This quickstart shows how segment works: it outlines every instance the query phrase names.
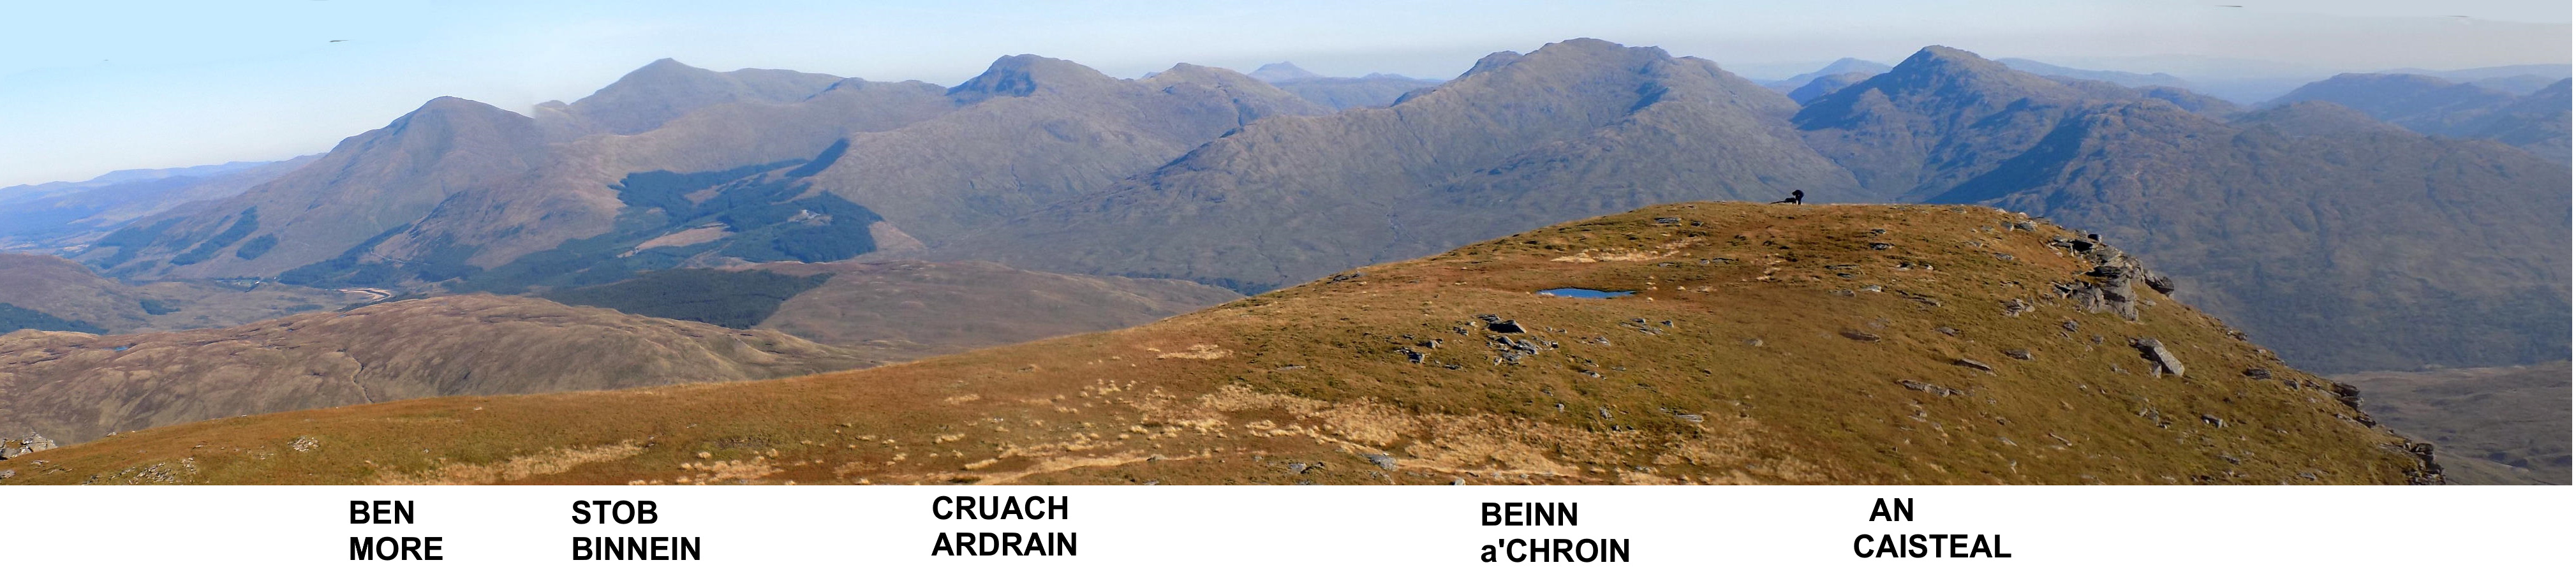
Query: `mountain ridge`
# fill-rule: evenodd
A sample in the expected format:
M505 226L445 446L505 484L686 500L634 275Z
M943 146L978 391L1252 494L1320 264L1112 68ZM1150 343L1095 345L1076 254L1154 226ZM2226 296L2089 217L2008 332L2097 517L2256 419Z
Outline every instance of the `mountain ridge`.
M1357 109L1320 117L1282 117L1246 126L1120 187L1034 213L946 251L949 255L1004 253L1003 263L1026 268L1200 280L1252 292L1348 266L1434 252L1440 247L1533 224L1534 213L1505 214L1503 193L1522 194L1559 184L1582 190L1581 173L1627 169L1676 182L1713 171L1724 180L1666 187L1611 183L1623 197L1595 201L1577 193L1554 193L1546 200L1572 204L1548 214L1574 215L1681 198L1749 198L1786 194L1781 180L1835 184L1832 166L1795 145L1794 136L1757 118L1786 117L1795 107L1784 98L1701 60L1671 57L1658 48L1631 48L1591 38L1550 44L1528 55L1504 51L1487 57L1466 75L1382 109ZM1183 246L1095 240L1088 236L1116 229L1154 229L1203 242ZM1448 219L1429 231L1394 207L1408 202L1444 216L1482 213L1490 222ZM1710 137L1704 146L1680 146L1664 135L1682 124L1741 137ZM1105 247L1032 259L1035 244L1068 244ZM1385 228L1351 228L1350 221L1389 221ZM1271 208L1290 215L1285 220L1255 221ZM1648 157L1678 150L1697 162ZM1754 176L1753 163L1767 163L1777 175ZM1257 246L1278 237L1283 251ZM1581 160L1556 159L1566 153L1593 154ZM1251 236L1217 229L1258 230Z

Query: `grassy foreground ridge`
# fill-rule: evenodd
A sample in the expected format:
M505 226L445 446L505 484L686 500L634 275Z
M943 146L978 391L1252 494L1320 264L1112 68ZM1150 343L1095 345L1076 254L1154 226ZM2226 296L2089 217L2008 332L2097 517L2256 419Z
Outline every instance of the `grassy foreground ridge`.
M0 463L21 483L1149 484L1751 483L2390 484L2434 476L2405 438L2371 425L2323 379L2290 368L2215 320L2138 283L2135 320L2085 309L2095 263L2067 245L2085 234L1987 207L1682 203L1562 224L1408 261L1376 265L1134 328L987 349L883 367L777 380L535 395L438 398L231 418L126 433ZM1560 298L1534 293L1563 286L1636 293L1615 299ZM2184 369L2176 375L2136 343L2153 339Z

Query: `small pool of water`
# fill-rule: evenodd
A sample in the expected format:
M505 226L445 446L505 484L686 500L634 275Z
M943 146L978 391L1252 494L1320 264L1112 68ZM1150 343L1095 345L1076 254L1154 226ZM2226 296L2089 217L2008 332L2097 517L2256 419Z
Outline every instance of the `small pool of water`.
M1536 293L1547 295L1565 297L1600 299L1606 299L1633 295L1635 291L1606 291L1571 287L1542 290Z

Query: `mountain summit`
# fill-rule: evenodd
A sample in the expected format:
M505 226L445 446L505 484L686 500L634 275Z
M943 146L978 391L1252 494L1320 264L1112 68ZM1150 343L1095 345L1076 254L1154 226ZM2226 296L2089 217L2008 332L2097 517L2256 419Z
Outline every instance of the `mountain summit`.
M1118 80L1085 66L1070 61L1027 54L998 58L986 71L952 88L948 93L965 104L996 97L1026 97L1043 90L1056 91L1098 89L1115 84Z
M1303 69L1290 62L1285 61L1263 65L1248 75L1254 78L1267 82L1277 83L1283 81L1288 81L1320 78L1324 76Z
M1837 60L1815 71L1801 74L1765 85L1779 91L1787 92L1809 84L1821 78L1858 74L1863 78L1889 71L1892 67L1881 63L1846 57Z
M348 247L398 230L462 193L499 186L545 161L545 137L534 119L463 98L439 97L381 128L345 139L329 153L296 170L240 194L191 210L139 221L99 241L99 248L83 254L85 262L117 274L194 278L221 277L273 277L289 269L333 258Z
M1406 94L1441 83L1391 74L1374 73L1358 78L1327 77L1307 71L1287 62L1263 65L1249 76L1268 83L1306 99L1338 110L1362 107L1382 107L1392 104Z
M541 119L554 120L548 112L557 112L567 116L560 121L583 123L614 134L633 134L653 129L690 111L717 104L738 101L754 101L780 103L799 101L823 90L843 78L786 70L746 69L720 73L683 64L665 57L634 71L589 96L563 106L540 106Z

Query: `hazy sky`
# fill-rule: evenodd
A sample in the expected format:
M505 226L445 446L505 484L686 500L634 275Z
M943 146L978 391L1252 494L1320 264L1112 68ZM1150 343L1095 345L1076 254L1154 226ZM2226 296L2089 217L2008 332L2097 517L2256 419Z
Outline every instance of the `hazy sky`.
M487 1L243 0L219 2L0 1L0 185L92 178L108 170L273 159L326 151L341 138L379 127L436 95L454 95L520 111L544 100L574 100L655 58L670 57L707 69L784 68L882 80L918 79L948 85L974 75L995 57L1025 52L1070 59L1129 78L1184 62L1240 69L1286 59L1328 76L1386 72L1446 79L1490 51L1527 51L1553 40L1588 36L1710 59L1757 80L1790 76L1846 55L1893 63L1924 44L1945 44L1986 55L2152 72L2215 64L2171 56L2222 57L2269 61L2274 73L2326 73L2409 67L2444 69L2570 61L2570 9L2567 1L2221 0L2244 8L2159 0L1738 2L1286 1L1263 2L731 1L508 2Z

